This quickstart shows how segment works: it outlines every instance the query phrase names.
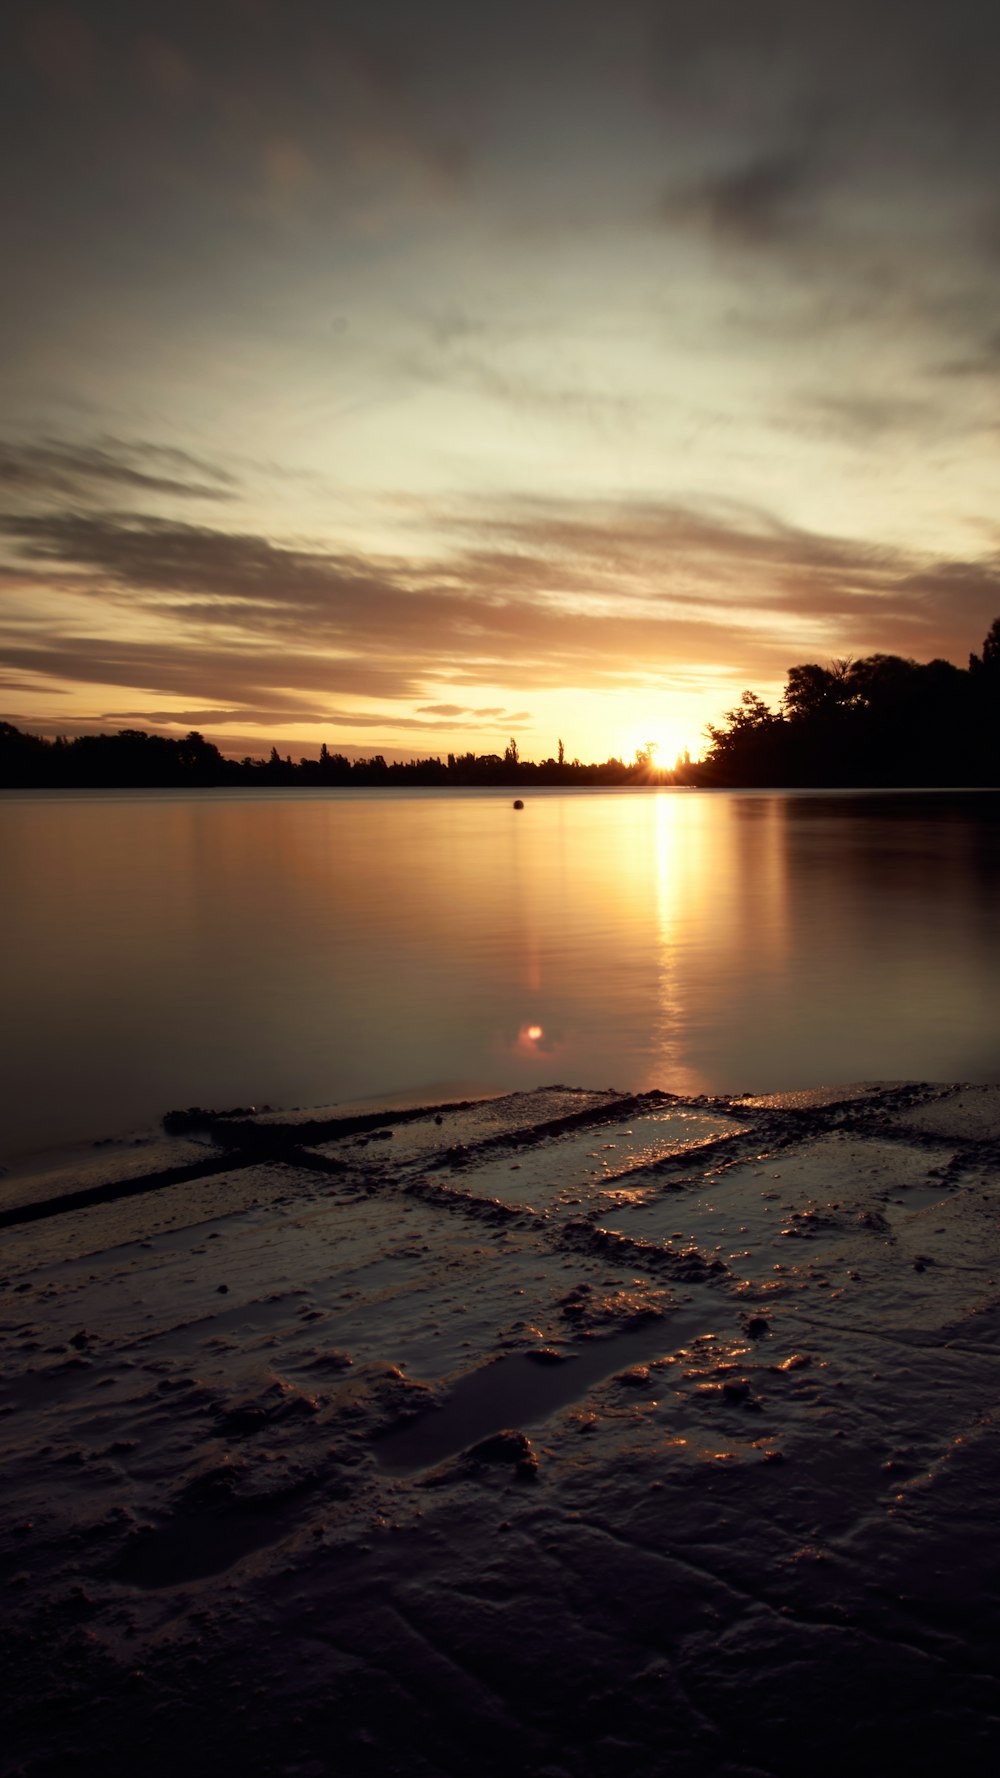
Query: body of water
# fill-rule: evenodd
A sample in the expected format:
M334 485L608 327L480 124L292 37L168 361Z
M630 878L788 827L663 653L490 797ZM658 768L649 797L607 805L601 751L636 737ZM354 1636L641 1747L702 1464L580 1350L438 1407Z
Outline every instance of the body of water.
M0 918L5 951L0 1039L0 1160L145 1124L173 1105L318 1104L410 1093L430 1098L553 1083L694 1092L786 1089L871 1078L1000 1080L1000 795L992 793L529 792L516 812L512 792L352 791L6 793L0 800Z

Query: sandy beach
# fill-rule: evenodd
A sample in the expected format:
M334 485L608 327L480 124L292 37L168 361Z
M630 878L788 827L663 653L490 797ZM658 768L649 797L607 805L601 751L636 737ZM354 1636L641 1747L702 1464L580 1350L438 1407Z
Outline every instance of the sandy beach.
M1000 1757L1000 1547L995 1528L1000 1388L1000 1087L891 1084L752 1098L681 1098L553 1088L457 1106L261 1115L191 1113L150 1134L0 1181L3 1681L0 1769L6 1778L236 1772L297 1778L526 1774L536 1778L786 1778L838 1772L993 1772Z

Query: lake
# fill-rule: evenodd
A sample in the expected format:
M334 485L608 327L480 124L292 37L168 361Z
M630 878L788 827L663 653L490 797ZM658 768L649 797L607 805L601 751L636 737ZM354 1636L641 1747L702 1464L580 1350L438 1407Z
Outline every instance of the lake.
M8 792L0 796L0 917L6 941L0 1045L0 1161L144 1126L175 1105L320 1105L406 1094L431 1099L545 1084L724 1092L780 1090L871 1078L1000 1080L1000 793L822 793L523 790L524 810L513 810L514 791Z

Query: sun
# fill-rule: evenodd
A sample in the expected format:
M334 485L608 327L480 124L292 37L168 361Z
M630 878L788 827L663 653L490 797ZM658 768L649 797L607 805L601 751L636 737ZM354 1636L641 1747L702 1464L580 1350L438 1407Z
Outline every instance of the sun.
M662 723L645 727L637 725L627 731L628 738L623 756L627 763L636 763L653 771L673 770L677 760L683 758L685 752L690 751L691 743L679 726L675 729L666 727Z

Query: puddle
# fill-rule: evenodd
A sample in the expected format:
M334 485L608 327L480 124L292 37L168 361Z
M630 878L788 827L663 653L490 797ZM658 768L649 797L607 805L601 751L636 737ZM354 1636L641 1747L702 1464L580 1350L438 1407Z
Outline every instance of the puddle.
M42 1201L61 1198L94 1187L118 1184L217 1157L221 1163L221 1151L205 1138L165 1137L161 1130L151 1130L132 1137L66 1147L20 1157L9 1168L0 1171L0 1211L13 1210Z
M880 1081L845 1083L830 1086L766 1094L740 1096L734 1103L752 1109L809 1109L837 1105L843 1102L870 1099L880 1097L893 1082Z
M274 1511L244 1508L230 1515L207 1517L137 1534L118 1564L117 1575L121 1580L144 1591L165 1589L223 1573L251 1554L269 1547L289 1534L286 1519Z
M901 1196L898 1201L890 1200L891 1207L912 1215L921 1213L933 1206L944 1206L952 1202L956 1195L956 1187L950 1184L945 1186L940 1180L929 1180L901 1188Z
M907 1189L925 1183L929 1168L943 1166L950 1158L951 1150L931 1148L861 1136L834 1134L772 1153L757 1164L784 1199L801 1189L826 1200L845 1198L862 1206L876 1203L880 1193Z
M641 1187L647 1190L656 1183L638 1178L642 1171L671 1156L682 1155L723 1138L746 1133L747 1125L725 1115L672 1109L631 1119L620 1125L605 1125L504 1153L476 1166L474 1155L466 1166L439 1176L449 1182L458 1177L477 1195L493 1198L517 1207L537 1207L559 1202L577 1202Z
M910 1231L915 1236L921 1227L929 1228L941 1217L950 1218L957 1193L954 1186L942 1187L940 1181L928 1180L922 1183L901 1188L897 1196L885 1199L882 1211L892 1232Z
M380 1467L389 1474L406 1475L426 1470L489 1436L509 1428L522 1429L544 1421L560 1409L580 1400L592 1386L637 1363L669 1355L704 1319L704 1312L673 1313L622 1333L564 1350L564 1362L543 1363L523 1351L502 1356L462 1377L441 1406L380 1437L374 1450Z
M690 1189L639 1202L616 1205L603 1220L603 1226L612 1232L668 1245L677 1252L696 1250L706 1259L720 1258L745 1276L770 1272L775 1260L789 1260L789 1254L780 1250L792 1244L781 1238L781 1230L789 1225L789 1214L778 1201L766 1197L759 1187L769 1182L753 1180L756 1191L733 1189L734 1175L729 1173L708 1192ZM809 1224L801 1224L803 1237L808 1234Z
M948 1188L926 1177L930 1167L941 1164L941 1154L901 1144L835 1136L762 1157L758 1161L725 1169L704 1188L643 1195L608 1209L602 1223L611 1231L667 1244L680 1252L690 1247L725 1261L745 1277L760 1280L777 1264L787 1265L826 1256L839 1243L862 1233L865 1208L885 1216L889 1222L907 1220L950 1197Z
M310 1151L344 1160L381 1158L386 1167L423 1160L460 1143L474 1149L477 1144L508 1132L512 1139L537 1142L536 1123L586 1111L590 1106L596 1107L615 1096L576 1090L548 1089L538 1094L504 1095L463 1110L450 1110L447 1105L429 1110L426 1116L404 1123L386 1122L378 1128L309 1143Z

